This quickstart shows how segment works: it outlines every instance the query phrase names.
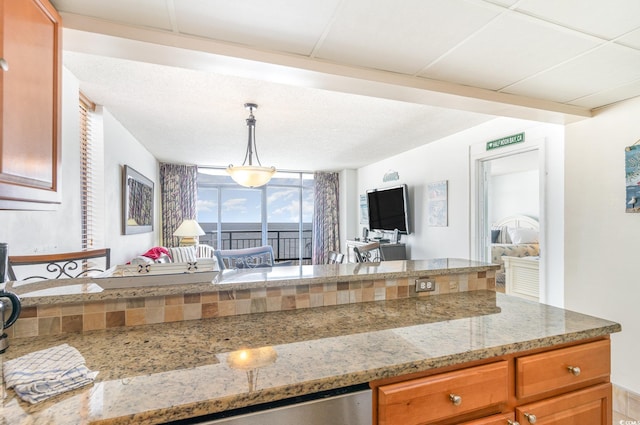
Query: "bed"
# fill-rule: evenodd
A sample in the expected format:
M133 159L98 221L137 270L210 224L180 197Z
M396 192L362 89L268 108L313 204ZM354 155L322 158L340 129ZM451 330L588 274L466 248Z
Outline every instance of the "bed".
M504 290L506 283L506 278L504 261L504 257L535 257L531 259L539 259L539 224L536 219L522 215L516 215L503 218L492 225L491 230L491 259L492 263L502 266L496 273L496 285L498 289Z

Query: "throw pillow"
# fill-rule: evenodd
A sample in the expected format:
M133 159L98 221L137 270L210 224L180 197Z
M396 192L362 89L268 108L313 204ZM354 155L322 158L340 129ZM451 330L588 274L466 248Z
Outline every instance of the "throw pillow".
M524 228L509 228L509 235L512 243L517 244L523 244L538 243L539 240L538 231L534 229Z
M169 254L173 262L196 262L196 255L195 246L189 246L187 247L173 247L169 248Z
M510 244L511 242L508 231L508 227L506 226L494 226L496 227L492 227L492 243L505 244ZM493 231L496 230L499 232L494 243L493 241Z

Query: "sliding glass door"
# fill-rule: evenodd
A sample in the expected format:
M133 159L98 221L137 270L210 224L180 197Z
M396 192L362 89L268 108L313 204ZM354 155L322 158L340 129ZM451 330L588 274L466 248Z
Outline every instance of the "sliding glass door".
M245 188L235 183L223 169L200 168L198 175L198 220L207 235L200 237L200 243L205 243L217 249L234 249L265 245L273 246L276 261L291 261L297 264L311 264L311 254L313 198L313 177L312 173L278 172L268 185L258 188Z

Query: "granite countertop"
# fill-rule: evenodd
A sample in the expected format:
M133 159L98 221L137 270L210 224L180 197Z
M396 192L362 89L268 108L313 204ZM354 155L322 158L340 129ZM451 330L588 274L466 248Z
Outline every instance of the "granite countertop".
M499 265L471 260L455 258L439 258L424 260L403 260L363 263L346 263L342 264L286 266L240 270L236 269L216 272L146 275L106 278L86 278L74 279L71 285L68 279L64 279L29 282L9 282L2 287L20 296L24 307L32 306L105 300L110 299L197 293L226 290L239 290L278 286L282 287L298 285L302 279L306 284L338 282L347 281L351 282L375 279L396 279L421 276L429 276L476 271L499 270Z
M18 399L12 390L7 390L0 418L10 424L46 423L51 424L154 424L363 383L378 379L600 336L620 331L620 324L489 291L472 291L461 293L373 302L151 325L122 329L12 340L4 360L65 342L77 348L85 357L89 368L100 372L94 384L56 397L33 406ZM248 381L250 367L255 367L257 380ZM255 359L254 366L248 365L249 359Z

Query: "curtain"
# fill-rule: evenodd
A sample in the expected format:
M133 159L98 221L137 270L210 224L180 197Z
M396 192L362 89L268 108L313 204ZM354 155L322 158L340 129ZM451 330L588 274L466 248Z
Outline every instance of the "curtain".
M187 165L160 163L160 170L161 203L162 211L162 245L166 247L173 247L179 245L179 238L173 236L173 233L184 219L196 219L197 201L197 166L193 165Z
M314 175L314 204L313 227L313 237L312 264L325 264L328 256L328 251L340 251L339 238L339 177L338 173L316 172Z

